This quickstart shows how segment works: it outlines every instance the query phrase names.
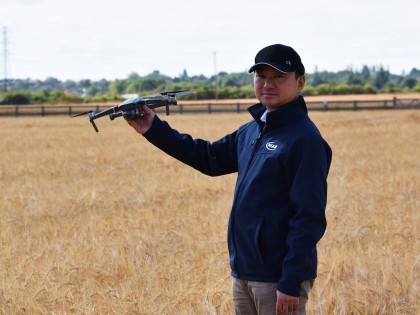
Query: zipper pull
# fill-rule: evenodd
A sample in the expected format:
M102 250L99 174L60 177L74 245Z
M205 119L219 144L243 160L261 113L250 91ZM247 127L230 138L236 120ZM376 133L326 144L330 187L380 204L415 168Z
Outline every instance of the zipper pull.
M261 138L262 132L259 132L258 137L252 141L251 146L252 146Z

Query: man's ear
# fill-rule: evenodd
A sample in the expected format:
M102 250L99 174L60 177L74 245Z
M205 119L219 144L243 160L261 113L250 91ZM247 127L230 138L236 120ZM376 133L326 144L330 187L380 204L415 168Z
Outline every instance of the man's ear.
M300 75L302 76L299 76L297 80L298 82L298 87L299 93L302 91L305 85L306 79L305 75Z

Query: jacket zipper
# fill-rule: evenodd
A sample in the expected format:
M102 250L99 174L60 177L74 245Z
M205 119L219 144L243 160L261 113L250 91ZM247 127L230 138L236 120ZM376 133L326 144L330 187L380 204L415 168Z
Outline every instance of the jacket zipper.
M264 130L263 130L261 131L260 131L257 137L252 141L251 146L253 146L250 158L249 158L247 166L242 180L238 187L238 193L241 189L241 188L249 170L251 163L255 155L257 147L258 144L261 139ZM235 202L232 209L233 209L231 221L232 227L231 236L232 234L232 241L234 249L234 262L233 262L238 278L240 278L240 275L237 264L237 254L235 238L234 231L234 213L236 210L236 204L238 199L236 198L235 197Z

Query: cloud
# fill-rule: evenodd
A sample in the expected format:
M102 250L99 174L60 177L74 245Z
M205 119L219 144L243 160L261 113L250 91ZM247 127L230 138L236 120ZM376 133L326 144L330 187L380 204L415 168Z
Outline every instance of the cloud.
M32 5L41 3L47 1L45 0L0 0L0 4L6 4L23 5Z
M270 44L279 43L291 45L299 52L308 70L315 69L334 71L342 70L351 64L357 66L382 64L395 73L417 67L420 53L420 42L416 40L418 36L420 0L400 0L397 5L394 0L371 1L361 0L348 1L344 4L333 0L310 1L302 0L299 6L287 5L281 0L261 0L257 3L253 0L217 0L201 2L194 0L175 1L171 0L148 1L136 0L75 0L69 1L47 0L0 0L2 12L6 12L1 22L8 29L10 77L23 77L42 78L49 76L65 79L70 78L121 78L134 71L142 75L157 70L174 77L186 69L190 75L199 74L214 75L214 52L216 52L218 71L235 72L243 71L250 66L257 51Z

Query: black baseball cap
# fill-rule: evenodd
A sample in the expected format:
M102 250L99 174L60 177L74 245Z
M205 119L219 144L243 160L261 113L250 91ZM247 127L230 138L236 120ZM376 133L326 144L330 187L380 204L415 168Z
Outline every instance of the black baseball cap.
M260 65L268 65L283 73L289 73L296 72L301 75L305 74L305 69L300 57L296 51L291 47L280 44L275 44L264 48L260 50L257 54L255 58L255 64L249 69L249 73L254 72L256 68Z

